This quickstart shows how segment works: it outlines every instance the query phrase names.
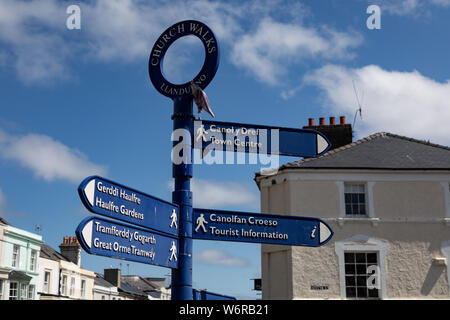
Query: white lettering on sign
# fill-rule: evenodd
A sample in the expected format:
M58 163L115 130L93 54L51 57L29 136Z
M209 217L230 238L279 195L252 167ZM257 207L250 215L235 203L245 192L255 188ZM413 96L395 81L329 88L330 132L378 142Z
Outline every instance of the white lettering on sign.
M114 225L110 227L103 226L100 222L95 222L95 230L101 233L127 239L131 242L133 241L141 243L143 245L156 245L156 239L154 235L149 236L147 235L141 234L137 231L132 232L127 228L118 228ZM150 258L148 259L154 260L155 256L155 250L145 250L137 248L135 245L131 244L128 246L120 243L116 241L114 242L108 242L102 241L98 238L94 238L93 243L94 247L99 249L106 250Z
M203 234L207 233L206 225L210 222L212 223L233 224L266 227L272 227L276 228L278 224L278 220L268 218L251 216L247 217L241 217L237 215L221 215L217 213L211 213L209 216L209 222L205 220L203 212L196 220L196 227L194 231L197 234L201 229ZM261 239L288 240L288 234L275 231L269 232L265 227L264 231L255 231L252 229L247 230L243 228L234 228L232 227L224 228L219 225L209 225L208 227L210 235L221 237L237 237L235 238L243 237Z
M124 205L115 205L114 201L104 202L102 198L96 196L95 206L102 208L106 210L128 216L140 220L144 220L144 214L139 212L134 209L129 209ZM114 197L117 197L136 204L139 205L141 204L141 199L134 193L127 193L127 191L113 186L108 187L103 184L102 181L98 181L96 189L100 192L107 194Z

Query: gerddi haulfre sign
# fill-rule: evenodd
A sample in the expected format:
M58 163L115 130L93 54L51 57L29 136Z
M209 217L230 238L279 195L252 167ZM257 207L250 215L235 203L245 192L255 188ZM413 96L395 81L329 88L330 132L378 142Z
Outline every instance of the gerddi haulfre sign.
M200 209L194 208L193 221L193 238L196 239L247 242L284 245L317 247L325 244L330 240L333 235L333 231L325 222L318 218L275 215L269 214L207 209Z
M78 192L82 202L89 211L108 217L120 220L143 227L162 232L177 236L178 234L178 206L166 201L157 198L98 176L91 176L82 181L78 189Z
M93 217L88 217L81 222L76 230L76 235L81 245L86 252L97 255L160 266L174 268L178 268L178 240L177 238L146 230L129 226L121 223L112 222L105 219Z
M227 122L212 121L206 120L197 120L194 122L193 143L196 149L240 152L278 155L283 156L310 157L317 157L328 151L331 146L327 138L321 133L317 131L308 129L287 128L261 125Z

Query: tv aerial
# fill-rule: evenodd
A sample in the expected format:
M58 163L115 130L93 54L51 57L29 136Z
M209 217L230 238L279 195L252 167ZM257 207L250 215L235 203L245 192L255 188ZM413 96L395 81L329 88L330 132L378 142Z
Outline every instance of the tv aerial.
M362 104L364 97L364 90L362 90L362 94L361 99L359 99L357 90L356 89L355 80L353 79L352 78L352 82L355 95L358 106L358 108L355 113L352 127L354 128L356 120L357 115L359 111L359 114L362 121Z

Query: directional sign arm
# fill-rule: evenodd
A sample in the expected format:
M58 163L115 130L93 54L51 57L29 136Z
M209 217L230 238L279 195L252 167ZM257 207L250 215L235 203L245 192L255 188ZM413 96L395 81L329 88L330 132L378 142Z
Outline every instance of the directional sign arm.
M285 156L308 157L316 157L321 155L328 151L331 145L327 137L318 131L307 129L290 128L238 123L203 120L194 122L193 143L195 149L213 149L221 151L228 151L252 153L271 154Z
M130 223L153 230L166 233L172 235L178 235L178 225L179 209L177 205L157 198L139 191L98 176L90 176L83 180L78 189L78 193L83 204L89 211L100 215Z
M173 268L178 268L177 255L178 239L167 235L138 228L100 218L92 217L88 217L81 222L76 230L76 235L79 242L82 247L87 253L114 258L137 262Z
M333 235L332 229L322 220L318 218L276 215L268 214L206 209L200 209L194 208L193 221L193 239L216 240L260 243L299 246L310 246L315 247L324 245L330 240Z

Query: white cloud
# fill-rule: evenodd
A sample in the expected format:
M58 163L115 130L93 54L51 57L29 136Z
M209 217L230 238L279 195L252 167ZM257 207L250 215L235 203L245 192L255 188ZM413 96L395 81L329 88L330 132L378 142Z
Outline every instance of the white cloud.
M235 182L229 182L215 181L200 179L192 179L192 189L194 196L193 200L196 207L209 208L221 206L236 206L257 207L259 203L259 199L255 193L249 191L249 186Z
M91 59L108 62L113 61L131 62L147 57L155 40L163 30L173 23L185 19L199 19L210 25L220 39L226 41L232 38L231 34L240 29L234 18L243 11L230 4L203 0L187 1L156 1L148 2L128 0L99 0L88 3L80 3L81 13L81 30L67 30L66 19L70 16L65 12L70 3L53 0L26 1L20 0L2 0L0 4L0 44L3 43L7 49L0 53L0 67L6 59L11 60L18 76L25 84L46 84L53 81L71 78L70 62Z
M244 67L254 75L257 79L270 85L277 85L281 80L282 76L286 74L291 66L302 61L319 57L329 59L343 59L352 58L353 54L348 51L361 43L362 39L360 35L336 31L325 27L319 29L305 27L299 24L293 23L283 23L275 21L270 18L265 18L260 23L253 34L246 34L236 41L232 54L232 60L235 65Z
M450 128L448 124L450 120L450 80L439 82L429 78L417 71L405 72L385 70L375 65L371 65L356 69L333 65L327 65L305 76L304 83L316 85L324 91L326 101L332 112L339 114L348 114L352 119L357 107L357 103L353 86L353 80L356 85L359 97L364 96L362 107L363 120L357 120L356 131L359 137L366 136L375 132L385 131L425 140L430 140L435 143L450 145Z
M230 182L200 179L195 178L191 180L191 190L193 193L193 206L200 208L214 208L228 206L237 206L249 208L255 208L259 207L259 197L254 193L249 190L250 186L246 183ZM173 189L174 185L173 181L169 181L168 184L169 188Z
M214 265L224 266L237 267L248 267L250 264L248 260L242 257L234 256L227 252L222 250L214 249L203 249L195 255L196 260L200 261L207 264Z
M23 136L14 136L5 132L0 129L0 157L18 162L22 166L32 171L36 176L48 181L52 181L58 179L66 180L75 183L79 183L87 176L95 174L103 175L106 171L105 167L90 162L84 154L76 149L72 149L48 136L37 134L30 134Z
M11 61L18 76L26 84L48 83L72 78L71 62L79 63L94 60L108 63L115 61L128 63L147 58L153 44L162 31L175 22L186 19L196 19L204 22L211 27L222 44L229 46L232 52L232 62L238 66L243 66L264 83L275 84L292 64L317 54L321 57L332 58L350 57L349 49L358 45L361 39L353 34L334 31L326 28L317 29L304 27L301 21L309 11L304 5L295 1L253 1L228 3L219 1L198 0L184 1L180 0L170 1L104 0L80 3L81 13L81 30L68 30L65 23L68 16L65 9L70 3L53 0L31 1L17 0L5 0L0 3L0 44L5 44L6 51L0 52L0 66L5 66L4 61ZM254 24L258 28L250 34L243 28ZM291 23L279 22L287 17Z
M383 13L387 13L393 15L398 15L403 16L407 15L414 16L430 15L429 9L433 6L444 8L450 6L450 0L377 0L370 3L379 5Z

